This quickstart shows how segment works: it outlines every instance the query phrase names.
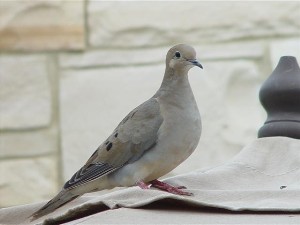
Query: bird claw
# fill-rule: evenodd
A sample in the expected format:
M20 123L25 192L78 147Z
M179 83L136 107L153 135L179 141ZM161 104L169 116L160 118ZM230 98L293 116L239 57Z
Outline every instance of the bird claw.
M178 186L175 188L180 189L187 189L187 187L183 186Z

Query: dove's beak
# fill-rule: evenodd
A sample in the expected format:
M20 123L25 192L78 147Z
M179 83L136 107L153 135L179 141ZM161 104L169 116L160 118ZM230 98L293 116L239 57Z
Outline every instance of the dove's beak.
M193 59L192 60L188 60L189 62L196 66L201 67L199 68L203 69L203 66L197 61L199 60Z

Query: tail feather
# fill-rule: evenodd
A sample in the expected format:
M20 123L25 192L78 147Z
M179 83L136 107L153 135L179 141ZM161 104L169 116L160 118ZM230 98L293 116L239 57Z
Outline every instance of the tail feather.
M57 194L57 195L41 208L30 216L31 217L32 217L31 221L35 220L41 217L50 213L66 204L71 201L72 201L80 196L81 195L75 195L71 193L68 191L62 190L61 192Z

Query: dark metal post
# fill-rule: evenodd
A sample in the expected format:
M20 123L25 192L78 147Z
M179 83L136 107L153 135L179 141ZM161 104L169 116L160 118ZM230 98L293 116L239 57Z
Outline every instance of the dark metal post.
M260 129L258 133L258 137L284 136L293 138L300 139L300 69L295 57L291 56L283 56L275 69L269 77L263 84L260 90L259 95L260 100L267 113L267 119L263 126Z

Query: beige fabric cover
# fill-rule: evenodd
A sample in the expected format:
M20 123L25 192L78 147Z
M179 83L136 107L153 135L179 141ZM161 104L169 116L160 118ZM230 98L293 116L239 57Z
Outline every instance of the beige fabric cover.
M136 214L137 209L133 210L128 209L107 211L106 213L96 213L109 208L113 209L121 207L130 208L144 207L152 203L153 207L180 209L179 214L185 215L198 213L202 215L205 208L213 211L218 215L214 208L225 209L232 211L239 211L248 210L258 212L264 211L287 212L294 214L300 212L300 140L283 137L272 137L257 139L247 146L235 157L230 161L224 165L207 170L201 170L195 171L182 175L167 179L167 182L174 185L183 185L193 192L195 196L188 197L178 196L174 195L154 189L148 190L143 190L137 187L128 188L107 194L103 195L85 196L85 195L57 210L53 213L41 218L34 223L40 223L44 221L55 222L64 219L73 220L67 224L78 224L74 217L82 217L82 214L94 214L89 217L81 220L80 224L88 224L105 222L105 217L108 224L107 212L110 214L111 222L123 224L136 222L137 223L143 224L143 216L147 216L148 210L140 210L139 215L140 221L134 220L131 214ZM21 224L29 223L27 217L44 204L42 203L12 207L0 210L0 224ZM153 216L157 224L157 218L168 218L170 223L176 223L175 217L166 217L166 210L156 210ZM193 216L191 216L191 221L187 220L186 223L192 223ZM284 223L291 223L287 219ZM167 223L165 220L160 222Z

